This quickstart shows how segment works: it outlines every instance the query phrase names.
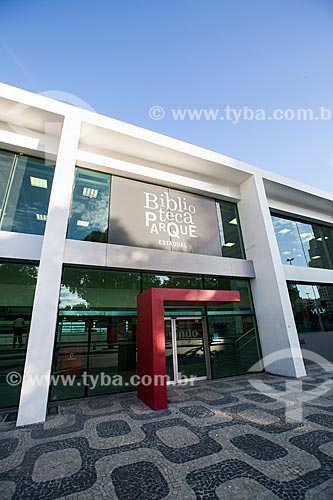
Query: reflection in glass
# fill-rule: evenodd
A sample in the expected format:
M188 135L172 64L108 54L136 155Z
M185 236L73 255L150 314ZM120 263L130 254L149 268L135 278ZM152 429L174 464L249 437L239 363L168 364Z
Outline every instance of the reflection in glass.
M63 272L60 297L57 344L53 364L53 373L57 375L76 374L80 383L72 388L59 384L51 390L51 399L61 399L131 390L130 379L136 372L136 298L140 290L140 274L105 270L66 267ZM80 378L86 372L87 384L82 386L82 382Z
M295 222L303 250L303 252L306 262L307 266L311 260L310 248L312 248L312 252L313 250L313 242L315 241L312 226L309 224L301 222Z
M203 333L202 318L191 318L187 319L176 319L176 340L178 364L178 378L189 378L202 377L206 376L206 369L204 348L203 339Z
M253 342L258 346L257 334L247 332L255 327L254 313L248 280L232 280L220 278L188 275L141 273L83 268L64 267L62 279L59 310L57 340L53 365L53 373L57 375L75 375L80 378L86 372L88 379L88 386L66 386L59 383L51 391L51 399L60 399L131 390L130 378L136 371L136 300L140 291L153 287L240 290L241 303L206 307L197 305L165 306L165 315L173 319L177 317L175 329L176 333L175 346L177 353L178 371L187 377L194 376L198 377L206 375L202 318L208 312L211 350L214 360L213 377L245 372L253 360ZM171 320L166 320L165 327L166 334L165 341L167 374L174 380ZM234 344L234 368L230 369L230 363L220 365L220 362L230 358L225 354L217 354L225 350L225 344L221 347L216 334L221 334L223 329L224 337L231 337Z
M241 232L238 214L237 207L234 203L223 201L216 201L217 210L222 249L222 255L225 257L245 259L245 255Z
M254 312L253 307L251 294L249 280L239 279L231 279L233 280L217 277L208 277L204 276L204 289L229 290L240 291L240 302L226 303L207 307L208 314L222 314L227 311L232 312L236 314L241 312L250 314Z
M201 276L169 274L170 275L162 274L155 274L143 273L142 277L143 281L143 290L156 287L157 288L170 288L199 289L203 288L203 284Z
M297 226L295 221L290 221L276 216L272 216L273 224L279 248L282 261L285 264L290 264L298 266L307 266L307 261L304 252Z
M314 267L320 268L333 269L333 228L328 226L287 219L280 216L272 215L272 219L282 261L285 264Z
M230 376L245 373L260 359L260 352L254 316L208 316L208 325L209 343L211 359L212 377L216 378ZM261 367L257 366L254 371L259 371Z
M333 285L321 285L288 283L289 294L292 306L297 329L298 333L314 332L333 331Z
M13 371L23 375L24 366L34 297L38 267L31 265L7 263L2 263L0 266L0 396L0 407L16 406L19 402L20 388L20 384L16 386L9 385L6 381L7 374Z
M73 385L62 383L55 384L52 388L52 400L82 397L85 395L85 387L82 382L82 376L87 369L88 363L88 341L90 329L90 317L78 316L60 316L58 321L57 338L56 346L54 351L53 368L53 374L55 377L62 376L67 378L72 377L75 382Z
M8 183L6 187L4 200L0 223L1 230L14 232L43 235L45 230L45 225L47 217L49 201L53 179L54 171L54 163L22 155L18 157L16 154L9 177L7 176ZM2 169L2 164L0 164L0 173ZM6 174L0 176L6 178ZM4 185L1 190L4 191Z
M173 357L172 329L171 322L171 320L170 319L166 319L165 322L165 342L166 364L166 374L168 377L170 381L174 381Z
M112 316L110 317L96 318L93 323L91 330L91 336L89 348L89 373L91 377L90 383L88 389L88 395L92 395L129 390L134 388L130 386L131 377L136 374L136 317L130 317ZM103 379L99 376L103 373Z
M1 218L2 209L7 188L13 164L15 158L15 154L13 153L0 150L0 216Z
M142 273L142 281L143 291L150 288L173 288L196 289L203 289L203 280L201 276L169 274L170 275L162 274L156 274ZM199 306L194 307L193 305L174 305L165 307L165 315L168 316L191 316L195 315L202 316L204 313L204 308Z
M70 239L101 242L107 242L107 236L111 176L103 173L77 168L76 172L72 203L67 237Z

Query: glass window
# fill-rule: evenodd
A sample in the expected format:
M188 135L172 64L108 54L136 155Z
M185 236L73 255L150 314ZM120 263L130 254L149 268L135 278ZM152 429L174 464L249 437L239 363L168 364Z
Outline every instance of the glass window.
M298 333L330 331L333 331L333 285L298 284L294 283L288 283L289 294Z
M7 374L13 371L18 372L22 377L24 366L33 304L38 268L32 265L5 263L0 263L0 397L0 407L18 406L20 391L20 385L14 386L7 385L6 378Z
M228 314L232 311L236 314L244 313L250 314L254 312L252 302L249 280L244 280L226 279L218 277L204 277L204 289L230 290L239 291L240 293L240 302L235 302L212 306L208 306L207 309L208 314Z
M295 222L302 247L304 256L306 261L306 265L309 265L311 258L311 252L313 255L313 244L315 241L312 226L309 224L301 222Z
M235 204L223 201L217 201L217 209L219 226L222 249L222 255L225 257L246 259L242 239L237 207Z
M140 291L140 273L135 273L93 269L64 268L62 279L60 298L57 341L53 363L53 373L57 375L75 375L77 383L70 387L58 383L51 391L51 399L55 400L129 390L133 389L130 383L131 376L136 373L136 298ZM82 376L86 372L86 383L82 383Z
M151 288L166 288L203 289L203 284L202 278L201 276L169 274L170 275L162 274L153 274L143 273L142 277L143 281L143 290Z
M290 220L276 215L272 215L273 224L283 264L287 264L299 266L304 266L333 269L333 244L332 239L333 233L333 229L328 226L300 221Z
M13 153L0 150L0 217L1 217L4 200L12 168L15 157Z
M67 237L70 239L100 242L107 242L107 238L111 176L103 173L77 168L76 171L71 210Z
M210 355L211 359L212 377L217 378L235 375L245 373L253 367L260 359L260 350L255 320L254 316L208 316L208 328ZM260 371L261 366L257 365L254 371Z
M333 259L333 242L332 237L333 233L333 229L326 226L316 224L312 224L313 236L312 240L309 243L309 252L310 260L309 267L319 267L328 269L332 269Z
M203 289L203 280L201 276L169 274L153 274L143 273L142 278L142 282L143 290L146 290L150 288L173 288L196 289ZM180 305L168 306L165 307L165 316L175 316L179 315L190 316L202 316L204 313L204 306L194 306L190 304L185 306Z
M1 230L14 232L43 235L44 234L50 196L54 172L54 163L26 156L16 156L13 165L6 190L6 198L3 205L3 209L0 222Z
M272 216L273 224L279 248L282 261L283 264L287 264L299 266L306 266L307 262L296 223L296 222L281 218L277 216Z

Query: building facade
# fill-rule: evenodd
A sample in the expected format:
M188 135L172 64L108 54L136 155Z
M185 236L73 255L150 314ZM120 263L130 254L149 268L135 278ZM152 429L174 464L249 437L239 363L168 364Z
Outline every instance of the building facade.
M44 421L49 401L89 396L135 389L137 366L137 297L150 289L163 288L171 290L197 291L210 298L203 303L198 301L166 302L164 309L164 342L159 355L171 383L186 379L217 378L265 369L274 374L297 377L306 375L302 348L332 359L333 314L333 198L330 194L210 151L72 106L2 84L0 90L0 388L2 407L18 406L18 425ZM237 291L238 300L217 303L213 291Z

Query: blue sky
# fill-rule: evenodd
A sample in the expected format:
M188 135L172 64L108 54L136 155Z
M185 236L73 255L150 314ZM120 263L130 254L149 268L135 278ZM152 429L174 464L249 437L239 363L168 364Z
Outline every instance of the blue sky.
M0 38L1 81L33 92L60 91L74 94L100 113L205 147L333 192L333 0L160 0L58 0L52 3L41 0L0 0L1 33ZM236 124L226 120L173 120L171 109L208 108L223 110L226 106L238 110L246 106L251 109L263 109L268 115L275 109L312 108L316 114L322 106L332 111L332 120L306 121L302 120L260 121L241 120ZM166 116L159 120L150 119L149 110L153 106L163 106Z

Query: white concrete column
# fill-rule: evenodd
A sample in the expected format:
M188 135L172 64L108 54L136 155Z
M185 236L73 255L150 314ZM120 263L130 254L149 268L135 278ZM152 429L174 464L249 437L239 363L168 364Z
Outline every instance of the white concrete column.
M262 178L253 176L241 185L241 201L238 206L242 231L247 259L253 260L256 277L251 283L252 291L265 367L268 372L284 376L299 377L306 375L297 332L283 268ZM276 360L272 364L265 362L265 358L281 350L285 350L283 358Z
M56 327L63 258L67 226L70 208L76 161L81 126L81 122L74 111L65 117L58 152L43 243L36 287L32 317L19 405L17 426L43 422L46 416L50 377Z

